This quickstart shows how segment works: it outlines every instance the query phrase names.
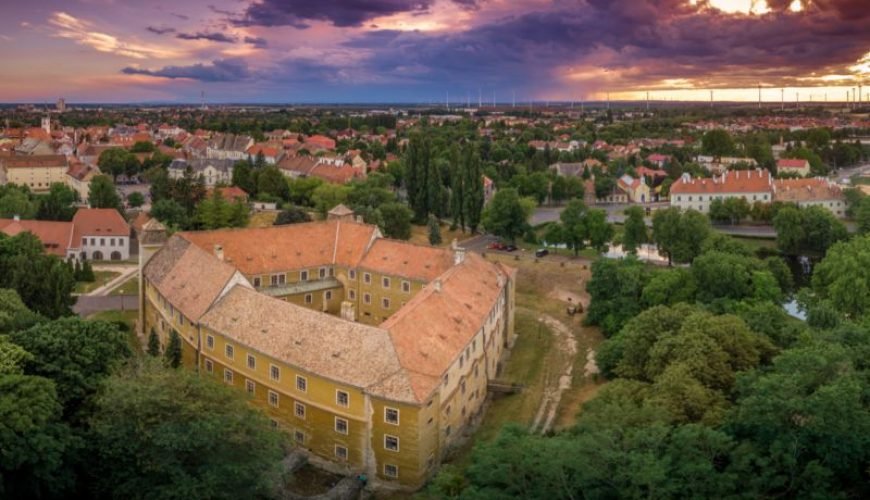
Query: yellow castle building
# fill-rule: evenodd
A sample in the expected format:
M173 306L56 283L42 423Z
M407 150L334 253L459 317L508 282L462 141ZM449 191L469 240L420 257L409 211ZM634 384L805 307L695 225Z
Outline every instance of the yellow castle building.
M154 329L165 346L172 329L182 337L184 363L244 391L317 463L342 473L365 473L376 482L409 489L419 488L429 478L443 455L482 414L488 382L496 377L514 332L515 270L454 246L448 249L427 247L383 238L377 227L355 221L347 210L336 210L330 220L269 228L177 233L167 240L164 228L154 220L144 226L140 246L140 322L144 334Z

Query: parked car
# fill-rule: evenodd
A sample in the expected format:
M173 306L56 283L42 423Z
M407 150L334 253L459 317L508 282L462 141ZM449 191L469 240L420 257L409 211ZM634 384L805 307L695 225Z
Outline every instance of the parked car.
M497 250L502 250L506 247L503 243L499 242L493 242L488 245L488 249Z
M517 248L516 246L512 244L508 244L503 247L503 250L509 252L513 252L517 250Z
M549 250L545 248L540 248L535 251L535 257L539 258L545 256L549 254Z

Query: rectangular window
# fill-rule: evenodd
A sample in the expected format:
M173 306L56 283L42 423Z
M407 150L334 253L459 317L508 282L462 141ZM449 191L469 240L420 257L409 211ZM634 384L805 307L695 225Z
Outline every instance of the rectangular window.
M269 405L273 407L279 407L279 397L278 393L275 392L270 390L268 393L268 397Z
M398 409L386 407L384 411L384 422L395 425L399 425L399 411Z
M383 288L388 289L390 288L391 283L390 278L386 277L383 277L382 280L382 284Z
M206 345L207 343L207 348L212 349L214 348L214 337L211 335L207 335L207 339Z
M114 247L115 245L115 238L110 238L110 246Z
M351 289L349 289L348 294L349 299L351 300L355 300L356 298L356 294L355 290Z
M306 409L304 404L297 402L296 402L294 406L294 413L296 417L303 419L305 418Z
M391 478L399 478L398 471L398 466L390 464L384 464L384 476Z
M87 246L87 238L82 238L82 244L83 246Z
M100 238L100 244L101 246L105 246L105 238Z
M369 273L364 273L363 278L364 283L369 284L371 283L371 274Z
M332 291L326 291L324 295L325 300L328 301L332 299Z
M339 417L335 417L335 431L338 433L348 435L348 421L345 419Z
M249 354L247 356L247 367L252 370L256 369L256 359L253 355Z
M90 238L90 242L91 246L96 246L96 239L94 238Z
M384 445L385 449L392 451L399 451L399 437L390 435L384 435Z
M284 285L286 282L286 275L284 274L277 274L275 275L271 275L271 285L273 286L277 286Z
M294 434L295 440L296 442L300 444L304 444L305 438L304 432L296 430Z
M350 270L349 273L349 279L354 280L356 280L356 271L354 270Z
M312 294L306 294L304 297L304 303L307 304L312 304L313 300L313 298Z
M371 302L371 295L368 293L364 293L364 295L363 300L364 304L370 304Z
M233 374L232 370L228 369L224 369L224 382L230 384L234 383L233 382Z
M390 300L387 298L383 298L382 301L382 307L385 309L389 309L390 307Z
M327 269L324 267L320 267L318 271L319 273L319 278L322 279L326 278L327 274Z
M402 284L402 291L405 293L410 293L411 289L411 285L409 281L403 281Z
M256 289L257 288L261 287L261 279L259 276L253 278L253 285Z
M272 380L279 381L280 379L280 368L274 365L270 365L270 377Z
M207 359L205 361L205 368L207 373L212 373L213 371L213 363L211 360Z
M335 445L335 457L341 460L347 460L348 456L348 449L344 446L339 445Z
M308 271L306 270L302 270L304 271L300 271L300 281L308 281Z
M336 390L336 403L338 406L347 407L349 406L349 395L346 391Z
M302 392L306 392L307 390L307 380L304 376L297 375L296 378L296 389Z
M228 344L225 348L225 356L229 359L233 359L234 355L234 348L233 346Z
M254 382L250 380L246 379L246 392L252 395L255 394L255 390L256 386Z

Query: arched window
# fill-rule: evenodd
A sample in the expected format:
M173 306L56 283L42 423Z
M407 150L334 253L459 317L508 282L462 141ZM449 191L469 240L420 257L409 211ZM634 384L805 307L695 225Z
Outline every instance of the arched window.
M111 260L121 260L122 258L121 253L117 251L113 251L110 256Z
M104 259L103 255L101 251L94 251L92 254L92 259L95 260L102 260Z

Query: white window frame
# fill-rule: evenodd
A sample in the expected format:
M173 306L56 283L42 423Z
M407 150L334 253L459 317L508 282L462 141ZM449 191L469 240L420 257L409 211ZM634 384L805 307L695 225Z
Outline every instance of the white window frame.
M246 391L249 394L255 394L256 390L256 383L250 379L246 379L246 385L245 383Z
M389 451L400 452L400 437L388 434L384 434L384 449ZM388 439L395 439L395 449L388 447L387 443Z
M391 425L396 425L396 426L400 425L400 411L398 408L388 407L384 407L384 422ZM388 417L388 411L394 411L396 416L395 421L391 421Z
M303 376L299 375L296 375L296 385L295 385L297 390L304 393L307 393L307 378Z
M342 407L346 408L350 406L350 394L346 391L340 390L336 390L336 405ZM346 401L346 403L342 404L340 400L340 395L344 394Z
M270 364L270 372L269 370L270 378L271 380L280 381L280 367L277 366L273 364Z
M267 397L268 404L275 408L280 408L280 397L278 393L269 389Z
M363 274L363 282L366 284L371 284L371 274L367 272L366 272L364 273Z
M234 384L234 374L232 370L228 368L224 368L224 383L230 384Z
M246 366L250 369L255 370L256 368L256 358L255 356L251 354L247 354L246 361Z
M382 287L385 289L390 289L391 287L391 279L388 277L384 276L383 278L382 276Z
M234 346L231 344L226 344L225 347L225 358L233 360L234 358Z
M350 270L349 271L349 279L354 280L356 280L356 271L352 269Z
M335 444L334 449L334 454L337 459L345 461L348 460L349 455L349 451L347 447L343 445ZM343 454L339 453L339 450L343 450Z
M383 296L381 305L383 309L390 309L391 303L390 299L386 297L384 297Z
M206 338L206 345L208 349L213 350L214 348L214 336L210 334L208 334Z
M393 479L399 479L399 466L392 464L384 464L383 469L383 473L385 477ZM392 473L388 472L388 470L392 470Z
M204 366L205 364L205 369L207 373L213 373L213 364L212 360L208 359L205 359Z
M347 419L335 416L334 421L334 429L337 433L345 435L349 435L349 422ZM339 429L339 425L340 421L344 426L344 430Z
M294 403L294 416L301 419L306 420L306 405L298 401Z
M403 280L402 283L402 289L403 293L409 294L411 291L411 284L408 280Z
M308 282L309 276L308 270L301 270L300 273L300 281Z

